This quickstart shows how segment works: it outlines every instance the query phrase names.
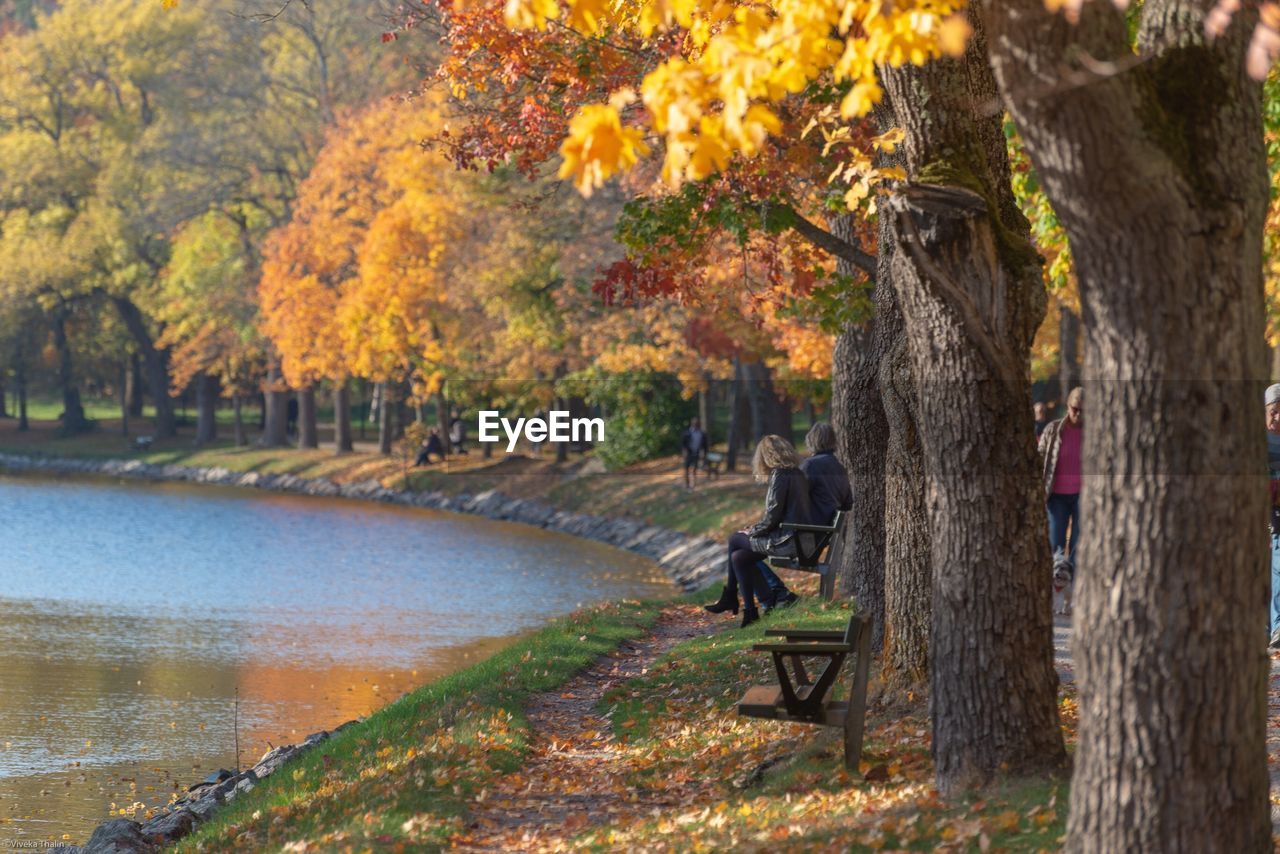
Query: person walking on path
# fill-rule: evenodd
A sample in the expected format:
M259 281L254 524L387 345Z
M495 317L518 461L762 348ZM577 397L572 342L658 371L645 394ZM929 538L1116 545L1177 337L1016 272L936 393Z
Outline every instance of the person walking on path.
M1039 450L1043 460L1043 475L1047 498L1050 546L1052 551L1065 550L1074 573L1079 539L1079 497L1082 481L1083 395L1082 387L1075 387L1067 397L1067 415L1050 423L1040 436ZM1070 529L1070 538L1068 543L1068 522Z
M1268 461L1271 502L1270 527L1271 554L1270 631L1269 648L1280 648L1280 384L1273 384L1266 389L1264 400L1266 413Z
M681 439L681 445L684 455L684 474L685 490L692 492L696 484L696 472L699 465L705 458L708 448L708 436L701 428L699 418L695 417L690 421L689 426L683 433Z
M732 534L728 541L728 575L723 593L715 604L704 606L710 613L739 612L739 590L743 609L742 627L746 627L760 618L755 599L755 580L758 562L768 556L796 556L795 532L782 528L782 523L810 524L811 514L808 481L799 467L799 457L791 443L780 436L770 434L763 437L756 448L752 466L756 480L768 480L764 515L759 523L749 528Z

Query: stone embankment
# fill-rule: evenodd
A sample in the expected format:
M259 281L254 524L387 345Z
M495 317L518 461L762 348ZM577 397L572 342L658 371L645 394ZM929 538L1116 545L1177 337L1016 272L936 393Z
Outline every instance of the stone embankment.
M174 481L244 487L279 492L374 501L414 507L478 515L497 520L516 522L605 543L653 559L673 581L687 591L701 589L721 578L726 560L722 543L629 519L618 519L567 512L542 501L512 497L496 491L449 495L434 491L412 491L392 489L375 480L338 484L326 478L306 478L295 475L232 471L221 467L195 467L172 464L151 464L136 460L101 460L0 454L0 470L56 474L97 475L153 481Z
M250 769L236 774L223 769L191 787L182 795L142 824L127 818L112 819L98 825L84 847L66 845L48 849L57 854L151 854L187 835L219 809L251 789L286 763L355 723L350 721L331 731L322 731L308 735L299 745L285 745L269 751Z

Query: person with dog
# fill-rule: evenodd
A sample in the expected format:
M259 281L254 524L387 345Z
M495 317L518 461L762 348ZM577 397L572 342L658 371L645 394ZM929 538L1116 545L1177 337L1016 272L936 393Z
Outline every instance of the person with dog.
M1067 399L1067 412L1065 416L1050 423L1041 434L1038 448L1043 460L1043 476L1047 497L1046 504L1049 520L1049 535L1051 550L1065 552L1074 576L1079 538L1079 495L1082 482L1083 415L1083 391L1081 387L1071 389ZM1068 542L1068 525L1071 534Z
M1269 386L1266 390L1264 398L1266 417L1269 479L1271 502L1270 525L1271 558L1270 617L1270 636L1268 646L1272 648L1280 648L1280 383Z
M759 620L755 581L759 572L758 563L767 556L796 556L795 532L782 528L783 523L811 524L810 485L800 467L800 459L793 445L783 437L771 434L761 439L755 451L752 468L755 479L769 481L762 520L749 528L734 533L729 537L726 584L719 601L703 607L712 614L730 611L736 615L741 604L743 613L741 625L745 627Z

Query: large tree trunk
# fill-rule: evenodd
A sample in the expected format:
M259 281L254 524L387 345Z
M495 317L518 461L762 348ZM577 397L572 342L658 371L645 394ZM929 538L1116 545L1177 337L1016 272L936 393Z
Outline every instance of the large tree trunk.
M915 181L892 196L881 214L893 218L896 236L892 281L899 294L913 371L921 390L918 402L925 464L933 585L930 694L935 772L944 793L989 782L998 772L1019 775L1061 767L1066 758L1057 712L1045 509L1031 417L1028 349L1046 307L1038 259L1010 189L1007 155L998 116L980 120L972 106L995 95L979 34L966 61L939 60L925 67L882 70L904 140L908 173Z
M282 379L279 365L273 361L268 370L268 374L263 392L264 396L262 433L259 438L258 444L265 447L288 447L288 402L290 394Z
M1080 569L1077 574L1074 654L1080 693L1080 725L1066 846L1069 851L1270 852L1266 729L1267 524L1261 393L1266 367L1263 349L1262 232L1268 189L1259 86L1244 74L1245 52L1257 14L1241 9L1223 34L1207 42L1204 20L1212 3L1146 2L1141 8L1135 66L1037 101L1025 83L1091 73L1079 63L1132 62L1129 21L1109 3L1085 4L1078 27L1045 13L1041 0L983 3L1005 99L1071 242L1080 284L1085 332L1086 414Z
M74 374L72 351L66 331L67 309L60 307L53 311L52 320L56 351L58 356L58 377L63 399L62 423L58 431L64 435L74 435L85 432L89 429L90 425L85 416Z
M0 378L0 418L9 418L7 394L7 389L4 384L3 378Z
M334 441L335 453L346 453L353 451L352 428L350 414L350 394L347 380L337 380L334 384L333 396L334 416Z
M215 440L217 436L216 417L216 411L218 396L218 382L216 378L204 372L200 372L196 377L197 411L197 425L195 445L204 445Z
M1060 356L1059 363L1059 380L1061 401L1065 406L1065 399L1071 390L1081 384L1081 368L1078 344L1081 332L1080 318L1065 305L1059 307ZM1057 413L1050 413L1052 417Z
M155 434L158 439L176 436L176 425L170 391L167 353L156 348L142 311L130 300L123 297L111 297L112 301L136 344L146 370L148 381L156 409Z
M313 385L297 391L299 435L298 447L302 449L314 449L319 447L316 414L316 404L315 391Z

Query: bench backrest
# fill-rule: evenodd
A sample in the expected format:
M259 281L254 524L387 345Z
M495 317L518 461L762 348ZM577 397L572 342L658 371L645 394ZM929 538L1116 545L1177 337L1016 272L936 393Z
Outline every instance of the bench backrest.
M842 510L838 510L833 519L831 530L827 532L814 532L806 531L800 532L797 538L797 554L800 565L805 566L814 566L820 563L823 553L833 555L841 539L846 518L848 514Z

